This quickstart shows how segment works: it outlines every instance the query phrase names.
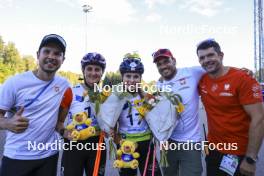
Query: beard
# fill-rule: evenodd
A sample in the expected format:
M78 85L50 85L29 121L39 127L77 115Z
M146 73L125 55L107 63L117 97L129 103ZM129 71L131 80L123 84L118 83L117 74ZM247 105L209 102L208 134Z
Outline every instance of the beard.
M57 61L52 61L48 59L45 60L41 63L39 63L39 68L40 66L41 70L49 74L51 74L57 72L57 71L60 67L60 66ZM49 64L52 64L52 67L49 67Z
M170 80L171 79L175 76L176 70L176 68L168 68L164 69L160 71L159 72L163 78L167 79L165 80ZM166 72L164 75L164 70L166 70L166 69L170 70L167 72L170 72L166 74Z

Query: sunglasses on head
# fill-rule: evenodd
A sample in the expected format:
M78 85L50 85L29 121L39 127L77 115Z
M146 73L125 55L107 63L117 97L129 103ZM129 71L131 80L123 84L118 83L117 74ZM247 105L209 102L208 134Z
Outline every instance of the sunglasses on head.
M123 61L131 59L135 59L136 60L141 61L141 60L140 56L136 53L130 54L132 53L128 53L124 56Z

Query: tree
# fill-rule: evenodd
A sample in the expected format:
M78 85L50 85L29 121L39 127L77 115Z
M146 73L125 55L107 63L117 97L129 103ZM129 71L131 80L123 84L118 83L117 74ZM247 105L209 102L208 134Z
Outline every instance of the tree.
M122 80L121 76L119 72L107 72L103 81L103 86L107 85L112 86L112 85L116 85L122 82Z
M4 47L3 60L3 64L4 64L11 70L13 74L22 72L23 70L23 64L19 53L14 43L10 42Z
M0 63L0 83L3 83L11 74L12 76L12 71L7 67L6 66L1 60Z
M69 79L67 80L73 85L77 85L75 84L82 82L78 79L82 76L79 74L78 74L68 71L60 71L57 73L61 76L67 78L65 79Z
M3 59L4 49L4 42L1 36L0 37L0 59Z
M23 64L24 70L25 71L33 70L37 68L37 63L36 65L35 58L33 56L29 55L26 55L22 57Z

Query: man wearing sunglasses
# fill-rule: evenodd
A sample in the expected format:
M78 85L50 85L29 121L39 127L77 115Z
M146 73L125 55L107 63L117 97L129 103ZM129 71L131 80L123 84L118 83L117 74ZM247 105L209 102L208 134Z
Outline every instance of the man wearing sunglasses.
M1 176L23 176L27 175L42 176L47 175L52 176L56 176L58 155L58 135L55 131L56 126L60 109L66 108L70 106L72 95L68 82L64 78L54 75L62 64L65 58L66 42L61 36L55 34L45 35L41 42L37 52L38 68L33 71L28 71L14 76L5 81L0 92L0 130L6 130L6 139L0 173Z
M178 146L175 150L169 148L167 156L169 166L163 169L165 176L172 176L180 174L182 176L200 176L202 173L201 149L191 149L196 145L201 143L201 136L200 132L198 112L199 102L199 96L197 87L201 76L206 72L200 67L176 68L176 60L173 56L170 50L166 49L160 49L153 54L153 58L161 77L157 84L157 86L161 88L164 87L171 86L173 92L181 95L185 109L181 114L179 121L172 134L169 140L170 145ZM184 149L180 146L184 146L188 145L190 149Z
M198 45L196 50L201 66L206 70L206 74L201 79L199 85L199 91L206 111L208 123L208 139L210 143L220 147L210 151L206 158L207 166L207 175L225 176L230 175L238 176L243 175L254 175L256 168L256 162L259 149L263 138L264 120L264 109L261 88L258 82L241 70L233 67L223 66L223 59L224 55L219 45L215 40L205 40Z

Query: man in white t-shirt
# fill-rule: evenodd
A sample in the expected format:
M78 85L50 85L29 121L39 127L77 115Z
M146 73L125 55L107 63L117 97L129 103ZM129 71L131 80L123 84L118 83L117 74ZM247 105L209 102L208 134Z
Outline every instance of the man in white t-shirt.
M62 101L67 97L73 96L69 87L69 83L63 78L55 75L56 71L60 68L65 58L66 41L61 36L54 34L49 34L44 37L41 42L37 52L38 66L36 70L18 74L6 80L1 89L0 94L0 129L6 130L7 135L6 140L0 173L1 176L23 176L28 175L41 176L43 175L56 176L58 155L58 134L55 129L58 118L59 109L69 107L72 98L66 98L70 101Z
M172 176L176 175L180 171L180 176L200 176L202 173L201 150L197 150L191 149L194 145L201 142L201 137L199 125L198 109L199 103L199 96L197 87L201 76L206 72L200 67L176 68L176 60L173 56L170 50L166 49L160 49L154 53L153 56L154 61L161 76L160 80L157 82L157 86L161 88L167 86L167 85L171 86L173 93L179 94L182 98L185 109L180 118L179 122L175 128L168 142L178 147L174 150L169 150L167 155L168 159L169 167L164 168L164 176ZM190 149L184 150L181 146L186 143L190 144Z

